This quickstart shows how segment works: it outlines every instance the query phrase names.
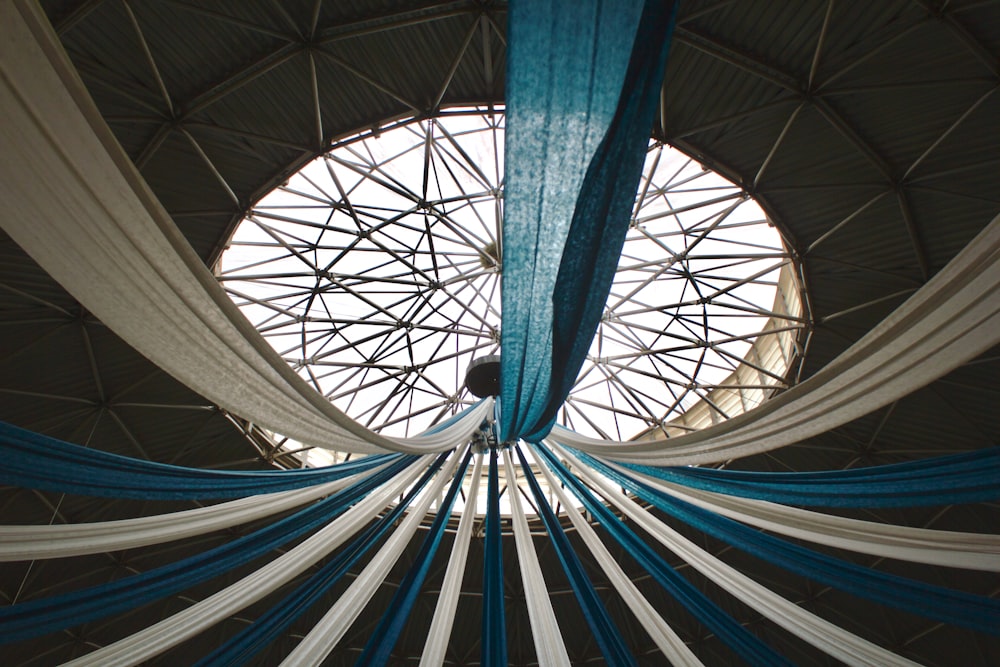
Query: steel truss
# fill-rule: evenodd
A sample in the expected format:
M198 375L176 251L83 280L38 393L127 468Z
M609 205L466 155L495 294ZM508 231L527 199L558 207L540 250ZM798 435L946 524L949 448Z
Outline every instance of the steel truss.
M467 366L477 356L499 353L502 246L504 117L501 109L472 109L403 124L378 136L366 135L341 142L263 199L241 223L221 261L218 277L236 303L283 357L337 406L371 429L392 435L415 434L475 401L462 386ZM715 400L720 388L760 396L785 386L799 332L806 326L796 291L778 287L792 260L779 235L747 193L671 147L652 141L615 282L588 360L562 413L561 422L582 432L623 440L666 425L692 405L706 402L721 419L732 415ZM782 355L760 362L760 340L781 338Z

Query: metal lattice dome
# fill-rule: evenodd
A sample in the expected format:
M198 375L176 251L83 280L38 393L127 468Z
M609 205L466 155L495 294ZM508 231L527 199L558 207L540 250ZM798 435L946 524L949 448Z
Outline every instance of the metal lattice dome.
M786 243L802 313L793 335L795 358L782 380L790 385L811 378L931 279L999 213L1000 3L971 0L811 0L799 2L684 0L680 8L652 141L678 148L695 166L719 173L759 206ZM486 0L305 2L149 0L42 0L41 6L109 128L202 261L222 275L221 260L241 221L308 163L340 144L468 109L501 110L504 102L506 3ZM4 234L0 247L0 420L92 448L190 467L248 469L298 466L288 447L253 422L231 415L170 377L111 332ZM779 450L729 462L728 468L777 471L841 470L997 446L1000 359L995 348L922 388L853 422ZM784 597L852 632L924 665L1000 664L999 639L876 605L775 568L675 521L677 530ZM0 595L7 604L36 599L145 571L252 531L253 524L162 545L64 559L0 564ZM129 613L5 647L5 661L20 665L57 664L124 637L204 598L259 566L255 560L231 573ZM0 511L6 524L104 521L188 508L191 504L111 500L1 487ZM574 665L603 661L540 521L531 518L533 541ZM617 560L681 637L706 664L736 664L739 658L658 587L620 545L608 545ZM729 596L664 549L659 550L681 573L756 635L797 664L833 664L833 660ZM996 532L1000 511L994 503L912 509L844 510L844 515L887 523L955 531ZM997 575L848 554L846 558L878 570L995 598L1000 591ZM418 665L454 534L449 531L390 662ZM420 547L415 540L325 664L353 664ZM446 664L479 664L482 571L468 567ZM266 599L151 660L150 664L191 664L267 611ZM614 594L613 586L592 562L587 571L640 664L663 664L664 657ZM520 579L505 579L509 660L516 665L537 664ZM262 665L278 663L323 613L313 609L255 660ZM504 538L505 572L517 573L515 545ZM484 269L501 254L484 243L476 260ZM483 558L480 533L471 542L470 562ZM570 542L583 554L581 538L571 531ZM345 581L317 606L338 598Z

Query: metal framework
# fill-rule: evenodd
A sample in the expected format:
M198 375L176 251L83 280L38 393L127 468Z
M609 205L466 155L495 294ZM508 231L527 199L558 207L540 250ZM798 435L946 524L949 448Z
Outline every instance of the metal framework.
M392 434L415 434L476 400L463 388L465 370L474 358L499 352L504 115L497 109L455 109L434 119L408 122L377 135L369 133L339 143L259 202L237 229L218 266L218 277L234 300L283 357L337 406L371 429ZM733 409L712 399L721 384L756 403L784 384L795 353L789 344L805 325L795 289L778 290L782 270L793 262L779 235L747 193L676 150L651 141L630 228L605 313L587 361L560 418L566 426L604 438L625 439L665 425L699 401L709 404L718 419L732 416ZM783 340L785 352L761 361L759 339ZM754 376L736 373L747 365Z

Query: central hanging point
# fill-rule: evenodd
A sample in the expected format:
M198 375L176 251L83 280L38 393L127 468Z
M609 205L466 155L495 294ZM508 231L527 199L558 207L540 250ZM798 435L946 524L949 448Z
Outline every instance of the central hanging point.
M479 250L479 261L483 269L490 269L499 270L501 264L499 247L496 241L492 241Z
M479 398L496 397L500 392L500 355L489 355L473 360L469 365L466 373L465 386L473 395Z

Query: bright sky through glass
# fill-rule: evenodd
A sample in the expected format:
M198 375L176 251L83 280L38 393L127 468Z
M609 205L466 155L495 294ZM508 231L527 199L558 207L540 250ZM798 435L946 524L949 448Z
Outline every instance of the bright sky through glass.
M393 435L414 435L476 400L462 388L466 369L473 358L499 353L503 144L503 114L461 109L435 120L404 123L377 136L369 133L338 145L261 200L239 226L221 260L218 276L236 303L288 363L338 407L369 428ZM802 326L799 321L774 310L780 270L791 263L776 230L768 224L761 209L739 189L674 149L651 143L634 216L604 318L576 386L560 415L560 422L585 434L624 440L667 424L696 404L712 403L716 384L734 385L735 373L760 338ZM776 363L755 362L755 380L739 379L748 391L782 387L789 359Z

